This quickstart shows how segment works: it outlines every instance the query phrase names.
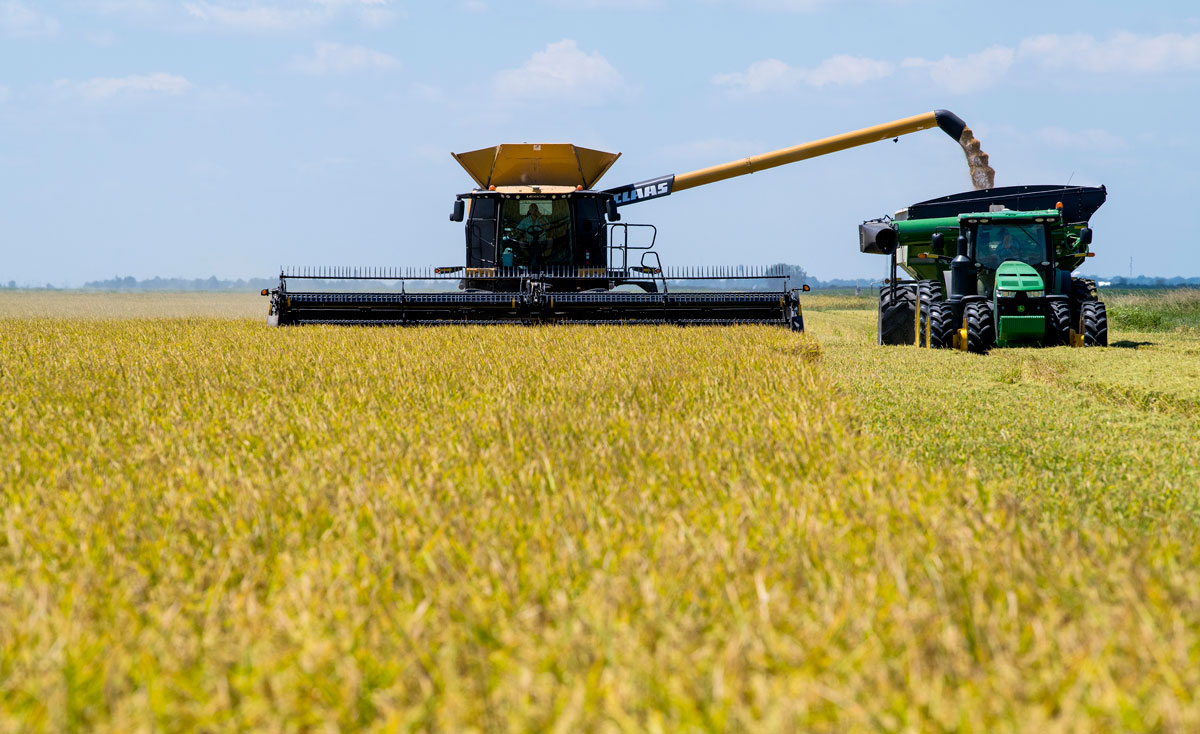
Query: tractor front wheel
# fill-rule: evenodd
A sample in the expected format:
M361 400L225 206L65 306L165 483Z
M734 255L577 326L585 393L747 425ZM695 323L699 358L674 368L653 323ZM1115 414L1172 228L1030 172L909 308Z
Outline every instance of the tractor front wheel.
M1105 303L1097 301L1083 303L1081 308L1079 333L1083 336L1084 346L1108 346L1108 323Z
M878 309L878 345L911 345L915 343L915 325L917 297L914 289L910 286L896 286L893 292L892 286L886 285L881 288Z
M1050 301L1046 319L1045 346L1060 346L1069 344L1071 327L1070 314L1070 307L1068 303L1063 301Z
M964 324L967 334L967 351L978 354L985 354L992 349L996 342L996 333L990 305L985 302L973 302L967 304L964 310Z
M916 322L917 334L917 342L919 346L926 347L931 345L926 344L927 322L927 316L932 304L944 301L944 295L941 283L934 280L922 280L917 283L917 318Z
M929 305L927 311L922 314L925 322L922 326L923 330L921 338L924 346L937 349L950 348L953 344L953 336L955 328L952 308L946 302L934 302Z

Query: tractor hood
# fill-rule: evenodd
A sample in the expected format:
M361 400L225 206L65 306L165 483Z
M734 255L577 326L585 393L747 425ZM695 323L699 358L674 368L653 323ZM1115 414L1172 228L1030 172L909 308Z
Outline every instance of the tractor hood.
M1035 291L1044 290L1044 284L1040 274L1031 266L1023 262L1010 260L1000 264L996 272L996 290L1015 291Z
M579 147L572 144L524 144L506 144L452 155L481 188L508 186L565 186L591 189L619 157L621 153L611 153Z

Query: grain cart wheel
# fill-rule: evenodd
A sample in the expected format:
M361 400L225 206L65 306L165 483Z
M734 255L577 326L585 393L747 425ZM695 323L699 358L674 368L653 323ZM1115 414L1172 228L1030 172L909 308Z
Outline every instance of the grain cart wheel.
M1070 344L1070 333L1071 329L1070 308L1069 303L1062 301L1050 301L1046 319L1045 346L1061 346Z
M992 310L989 304L985 302L972 302L967 304L964 310L964 327L967 332L967 351L978 354L986 354L995 344L996 339L994 322L992 316Z
M878 345L911 345L915 343L915 324L917 297L915 290L910 286L897 286L893 295L892 286L883 286L880 291L878 311Z
M1072 278L1071 282L1070 297L1070 315L1073 323L1077 323L1080 317L1082 304L1090 302L1095 302L1097 299L1095 281L1088 279Z
M926 343L927 325L927 315L932 304L943 301L944 297L941 283L933 280L922 280L917 283L917 342L919 346L926 347L931 345Z
M955 328L953 317L953 311L948 304L941 302L933 302L929 307L926 317L926 338L928 347L937 349L950 348L953 343L953 335Z
M1082 304L1081 308L1080 327L1079 331L1083 336L1085 346L1108 346L1108 323L1105 303L1094 301Z
M1081 304L1085 302L1092 302L1097 300L1096 284L1094 280L1077 278L1072 278L1071 285L1071 301L1077 304Z

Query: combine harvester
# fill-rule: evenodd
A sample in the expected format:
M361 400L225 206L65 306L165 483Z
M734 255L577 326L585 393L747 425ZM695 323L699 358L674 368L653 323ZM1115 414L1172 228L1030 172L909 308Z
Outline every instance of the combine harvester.
M278 287L261 293L270 296L268 323L274 325L321 323L414 325L488 323L569 323L776 324L804 330L799 293L809 287L791 288L787 272L758 267L664 267L653 248L658 230L652 225L620 223L619 207L822 155L937 127L959 142L966 124L948 111L940 110L683 174L666 176L605 190L593 188L620 155L564 144L509 144L453 155L479 186L455 199L451 221L466 221L465 264L432 268L371 268L315 267L283 269ZM704 291L716 280L767 283L768 287ZM354 284L342 290L329 289L331 280Z
M964 192L915 204L889 217L864 222L859 228L860 251L890 256L890 276L881 289L878 310L878 343L884 345L915 344L930 348L951 348L983 354L998 346L1108 346L1106 305L1098 299L1095 282L1071 276L1088 256L1093 233L1087 222L1106 200L1105 187L1015 186ZM898 279L897 268L902 269L911 279ZM955 251L947 252L947 243L956 243Z

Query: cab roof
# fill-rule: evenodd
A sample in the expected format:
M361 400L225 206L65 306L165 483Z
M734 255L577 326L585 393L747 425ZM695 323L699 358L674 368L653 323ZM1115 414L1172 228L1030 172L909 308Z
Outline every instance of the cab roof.
M505 144L452 155L481 188L516 186L556 186L592 188L619 157L621 153L612 153L579 147L572 144L545 143L537 144Z

